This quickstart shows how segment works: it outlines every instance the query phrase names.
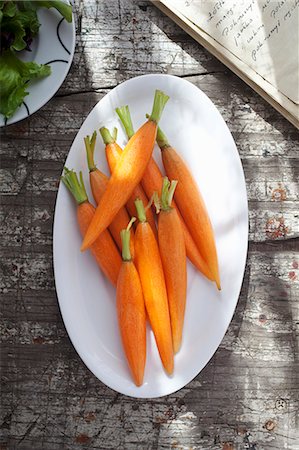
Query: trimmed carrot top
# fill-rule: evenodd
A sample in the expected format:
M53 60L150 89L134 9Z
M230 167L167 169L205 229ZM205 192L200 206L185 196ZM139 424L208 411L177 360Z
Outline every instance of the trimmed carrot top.
M109 129L105 127L101 127L99 131L100 131L101 135L105 145L112 144L116 142L117 136L118 131L116 127L114 127L112 133L110 133Z
M119 117L125 129L128 139L130 139L134 134L134 130L130 113L129 107L128 105L124 105L126 106L119 107L115 110Z
M159 193L155 192L154 200L156 208L158 211L162 209L162 211L168 211L173 208L171 206L174 193L177 184L178 184L177 180L173 180L170 182L168 178L169 177L164 177L163 180L161 195L161 200L159 199L158 194Z
M77 174L74 170L70 170L66 167L64 167L64 174L65 175L61 176L61 180L65 185L74 197L78 205L88 201L88 197L86 191L83 179L82 171L79 172L79 179L77 175Z
M96 166L94 162L94 154L96 139L96 135L97 135L96 131L94 131L91 137L88 135L84 138L85 147L86 149L88 166L89 172L95 171L96 170Z
M132 217L126 229L121 230L120 235L121 235L122 247L122 257L123 261L131 261L132 259L130 249L130 232L132 225L136 220L136 218Z
M163 112L164 108L166 104L170 97L160 90L156 90L155 93L154 101L152 111L150 116L149 117L149 121L155 122L157 124L159 121Z
M137 215L139 222L143 223L147 222L146 214L144 205L143 204L142 200L138 199L135 200L135 205L137 213Z

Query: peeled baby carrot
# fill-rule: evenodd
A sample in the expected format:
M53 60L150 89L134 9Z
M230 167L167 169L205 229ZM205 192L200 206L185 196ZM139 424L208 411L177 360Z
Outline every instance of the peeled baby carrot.
M81 248L81 250L86 250L109 225L119 210L127 201L130 197L134 189L140 181L150 159L155 143L157 128L157 124L160 118L166 103L169 97L159 90L156 90L152 113L148 120L134 135L129 141L122 153L116 166L112 173L104 193L97 207L96 212L84 238Z
M147 312L152 329L154 333L156 342L162 363L168 374L173 373L173 349L171 328L168 303L167 294L162 264L158 246L156 239L152 230L146 219L143 202L136 200L135 203L139 222L136 229L135 236L135 257L136 265L140 278Z
M116 286L119 273L121 266L121 258L116 246L108 230L105 230L91 246L91 251L97 263L105 275L110 281L114 285ZM80 181L75 172L64 167L64 174L61 179L65 185L73 195L77 203L77 218L80 230L82 236L84 236L95 212L93 205L89 203L83 181L82 172L79 173Z
M157 142L162 152L162 158L164 167L168 177L178 180L178 185L175 194L175 199L186 224L200 252L208 266L219 290L220 288L220 280L216 247L213 229L205 204L197 185L188 167L181 157L169 143L164 133L159 129L157 135Z
M108 177L97 168L94 162L94 154L96 139L96 132L94 132L91 138L87 135L84 140L86 150L90 184L93 196L96 203L98 204L106 189L109 179ZM130 218L125 208L123 206L118 212L113 220L109 226L109 230L120 251L122 246L120 233L122 229L126 228L130 220ZM133 259L134 257L134 233L132 229L132 233L130 243L130 248Z
M181 346L184 319L186 302L187 278L186 255L184 236L180 220L177 213L176 209L171 206L173 196L177 183L176 181L169 182L166 176L163 180L161 199L155 202L160 211L158 217L158 241L166 284L171 323L174 353L178 352Z
M117 301L117 310L119 326L123 345L128 363L136 386L142 386L146 359L146 314L143 294L139 275L131 257L130 250L130 231L132 220L127 228L121 231L122 245L122 263L118 278L116 295Z
M213 280L210 270L200 253L174 201L173 200L172 206L176 209L182 224L186 248L187 257L198 270L209 279ZM142 178L141 183L148 198L151 198L156 191L160 197L163 181L163 176L157 164L152 157L149 162ZM117 112L126 132L129 140L134 133L129 108L127 105L126 107L116 111Z
M112 173L122 153L122 148L116 143L117 130L118 129L114 128L112 135L107 128L103 127L100 130L105 146L106 157L111 174ZM144 204L148 204L148 199L141 185L139 183L134 189L132 195L128 200L126 206L132 218L136 211L134 202L138 197L142 200ZM146 212L147 220L150 224L156 236L157 232L156 225L154 215L151 209L149 207Z

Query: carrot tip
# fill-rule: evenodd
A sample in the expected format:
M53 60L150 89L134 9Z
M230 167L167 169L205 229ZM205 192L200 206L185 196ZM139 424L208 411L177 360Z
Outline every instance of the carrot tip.
M179 344L174 344L174 353L177 354L180 350L181 346L181 342L177 343Z
M141 387L143 383L143 379L140 380L134 379L134 382L137 387Z
M91 244L87 243L85 243L84 240L80 248L80 251L83 252L89 248Z
M168 376L171 376L173 374L174 368L173 366L169 368L165 368L165 370Z

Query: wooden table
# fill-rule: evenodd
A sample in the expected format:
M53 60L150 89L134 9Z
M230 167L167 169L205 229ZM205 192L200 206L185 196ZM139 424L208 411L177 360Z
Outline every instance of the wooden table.
M70 73L55 97L44 107L30 118L3 130L1 144L2 203L1 214L1 251L2 326L1 375L2 381L0 450L159 449L223 449L278 450L299 448L298 421L298 200L298 135L295 129L256 94L166 17L148 1L138 0L77 0L75 8L77 32L76 52ZM123 80L145 73L170 73L187 79L203 90L219 109L234 136L244 167L248 193L250 216L249 251L244 282L237 309L224 339L215 355L201 373L188 385L177 393L164 398L145 401L125 397L107 388L88 371L71 345L60 315L54 285L52 262L52 228L54 207L59 178L72 141L90 110L106 93Z

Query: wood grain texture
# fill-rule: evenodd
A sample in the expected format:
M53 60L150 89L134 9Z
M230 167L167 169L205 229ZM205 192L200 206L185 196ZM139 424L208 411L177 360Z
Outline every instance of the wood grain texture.
M265 450L298 449L299 436L298 405L299 378L298 355L298 275L298 238L299 234L298 217L298 134L294 128L254 92L174 24L148 1L118 0L77 0L75 6L77 33L76 53L70 73L55 97L38 112L28 119L4 129L1 134L1 295L1 384L0 450L62 450L107 449L144 450L154 449ZM218 107L234 137L243 163L249 199L250 241L245 277L237 309L226 335L217 352L202 372L184 389L165 398L152 400L136 400L117 394L99 382L83 364L70 343L61 318L55 292L52 263L52 223L59 177L72 141L86 116L99 99L121 81L143 73L169 73L184 77L202 89Z

